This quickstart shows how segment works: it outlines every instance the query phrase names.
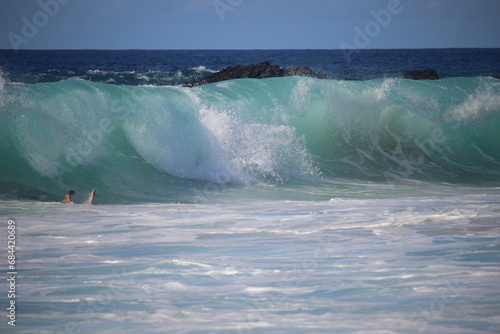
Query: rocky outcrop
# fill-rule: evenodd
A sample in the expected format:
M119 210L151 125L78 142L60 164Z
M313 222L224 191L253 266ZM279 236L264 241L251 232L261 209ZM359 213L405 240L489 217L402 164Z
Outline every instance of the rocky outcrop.
M435 80L439 79L439 75L438 74L435 70L431 69L426 69L422 71L417 70L407 71L403 73L402 77L406 79L419 80Z
M278 65L272 65L270 61L265 61L259 64L243 65L238 65L226 68L202 79L197 81L186 82L183 86L188 87L193 87L211 83L234 79L247 78L252 78L261 79L274 77L297 76L304 76L318 78L322 79L327 78L325 74L315 72L307 67L296 67L283 69Z

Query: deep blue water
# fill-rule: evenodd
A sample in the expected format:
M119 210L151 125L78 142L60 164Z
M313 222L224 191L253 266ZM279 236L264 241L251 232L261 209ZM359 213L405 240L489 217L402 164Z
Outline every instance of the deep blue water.
M325 73L329 78L348 79L366 79L399 77L406 70L434 68L441 77L500 75L500 49L430 49L404 50L358 50L350 55L349 60L343 51L337 50L152 50L117 50L113 51L93 50L23 50L16 53L11 50L0 50L0 69L11 82L40 82L61 80L72 77L82 77L91 81L113 83L134 85L141 84L163 85L170 84L180 84L188 80L195 79L210 73L204 70L192 71L203 66L208 70L217 71L229 66L258 63L268 60L283 67L307 66L316 71Z

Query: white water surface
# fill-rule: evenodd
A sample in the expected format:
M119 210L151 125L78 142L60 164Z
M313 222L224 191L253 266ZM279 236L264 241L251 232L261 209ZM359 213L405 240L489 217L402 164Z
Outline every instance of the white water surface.
M71 205L25 201L0 201L1 243L5 254L7 219L15 220L17 228L17 324L15 328L8 326L4 315L0 325L1 333L414 333L500 333L500 194L498 188L443 187L440 191L421 188L382 196L338 197L314 200L250 200L244 197L245 190L232 189L219 203L111 205ZM6 260L6 254L1 258L2 269Z

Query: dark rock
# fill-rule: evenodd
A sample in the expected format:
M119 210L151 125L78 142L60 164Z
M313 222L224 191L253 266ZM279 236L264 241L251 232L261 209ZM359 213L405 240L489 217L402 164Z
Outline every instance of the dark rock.
M500 75L492 75L490 76L496 79L500 79Z
M272 65L269 61L265 61L259 64L243 65L238 65L226 68L202 79L197 81L187 82L182 86L189 87L193 87L211 83L234 79L247 78L252 78L261 79L274 77L297 76L305 76L323 79L327 76L324 74L315 72L307 67L296 67L283 69L278 65Z
M311 77L321 79L325 79L326 75L322 73L319 73L315 72L308 67L291 67L293 68L288 68L284 70L285 72L285 76L300 76Z
M417 70L407 71L403 73L402 77L406 79L419 80L435 80L439 79L439 75L438 74L435 70L431 69L426 69L422 71Z

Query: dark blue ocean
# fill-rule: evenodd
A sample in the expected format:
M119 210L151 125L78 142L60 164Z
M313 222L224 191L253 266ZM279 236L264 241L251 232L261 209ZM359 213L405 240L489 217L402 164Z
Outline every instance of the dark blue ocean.
M336 50L187 50L183 51L103 50L0 50L0 240L2 277L15 270L15 297L8 292L12 285L2 287L0 333L462 333L500 333L500 99L500 49L441 49L437 50L357 50L347 53ZM282 67L307 66L326 75L326 79L299 77L230 80L191 88L181 86L230 66L260 63L267 60ZM436 69L440 80L403 80L404 71ZM75 189L74 204L63 205L64 193ZM85 204L92 189L97 191L94 205ZM16 308L7 310L13 300Z
M178 85L230 66L254 64L267 60L282 67L307 66L316 71L324 73L331 79L359 80L400 77L404 71L412 70L435 69L441 77L462 77L500 75L500 49L467 49L365 50L361 49L352 51L330 50L115 50L111 51L97 50L25 50L16 52L11 50L0 50L0 67L5 78L12 82L32 83L57 81L75 77L97 82L132 85Z

